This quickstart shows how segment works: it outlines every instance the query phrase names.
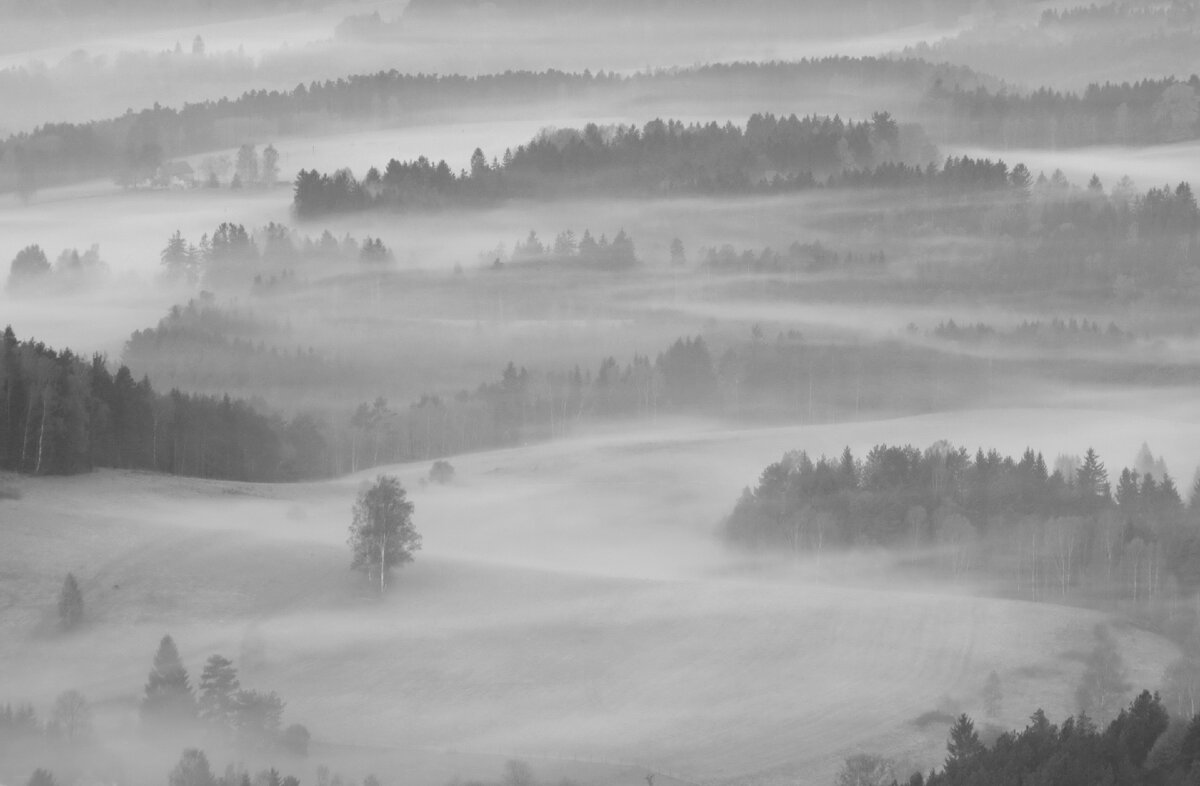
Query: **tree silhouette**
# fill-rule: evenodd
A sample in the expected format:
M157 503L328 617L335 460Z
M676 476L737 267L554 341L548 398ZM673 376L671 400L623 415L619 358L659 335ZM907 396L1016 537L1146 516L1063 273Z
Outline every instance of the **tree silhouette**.
M152 724L178 725L194 719L196 714L195 700L187 671L182 662L172 636L167 635L162 638L149 675L140 708L143 723Z
M84 603L81 591L73 574L68 573L66 577L58 599L58 615L61 627L65 630L72 630L82 623L84 612Z
M200 718L215 727L227 733L233 731L237 707L236 698L240 686L236 670L231 661L218 654L214 654L207 660L199 682L198 710Z
M374 484L361 491L354 506L349 542L352 552L352 568L365 571L370 581L377 577L380 595L386 590L387 577L391 568L412 561L414 552L420 549L421 537L414 527L411 519L413 507L398 479L393 476L380 475Z

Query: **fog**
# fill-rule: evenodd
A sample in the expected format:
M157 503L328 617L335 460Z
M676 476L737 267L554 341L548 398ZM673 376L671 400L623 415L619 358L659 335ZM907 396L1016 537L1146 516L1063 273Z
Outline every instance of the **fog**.
M1014 760L997 738L1010 729L1025 746L1035 710L1077 731L1094 761L1049 734L1047 760L1113 783L1182 782L1189 764L1171 740L1190 721L1200 677L1200 326L1194 305L1200 292L1200 132L1193 4L1121 6L957 0L834 3L535 0L220 2L0 3L0 327L12 327L0 343L0 785L14 786L248 786L348 786L709 786L859 783L856 768L875 766L877 783L1056 782L1046 761ZM1136 718L1158 718L1140 758L1114 721L1145 690ZM978 743L946 747L970 717ZM1059 95L1111 78L1131 85Z
M1046 450L1070 450L1094 434L1105 412L1069 411L983 411L844 426L732 431L714 423L682 422L629 431L606 431L558 443L455 459L459 479L450 487L421 487L427 464L384 468L408 484L422 517L425 546L403 592L382 606L368 601L345 571L321 563L341 551L345 500L371 473L313 486L266 488L167 480L107 471L81 481L22 482L8 537L37 568L48 562L88 570L95 623L83 634L96 658L71 662L72 646L46 634L5 647L4 691L37 697L48 694L62 669L98 704L123 702L164 626L174 632L190 664L212 651L237 652L249 626L267 641L267 665L257 674L290 699L289 712L322 726L326 740L459 751L549 753L629 762L693 777L717 767L732 777L770 766L802 771L808 783L832 776L842 746L865 745L904 752L924 767L936 760L941 741L916 729L862 728L853 718L885 693L899 726L942 701L973 703L973 685L989 668L1072 669L1060 654L1087 636L1091 614L982 598L965 588L935 589L889 570L885 556L875 555L870 578L853 579L844 569L864 566L839 555L811 565L756 564L719 550L710 537L717 518L763 460L800 444L815 452L864 449L877 440L926 444L953 431L965 443L1020 450L1019 432L1054 431ZM1132 456L1145 439L1173 466L1190 458L1200 424L1135 419L1096 445L1109 456ZM1171 644L1148 634L1122 634L1136 678L1156 680L1152 662L1169 654ZM37 582L22 585L4 624L41 626ZM1004 631L1020 618L1023 629L1055 639L1057 648L1015 651ZM1051 712L1070 700L1043 675L1012 689L1036 694ZM714 750L710 737L723 723L697 708L715 705L741 720L736 734ZM67 550L40 547L30 517L71 537ZM544 720L561 711L571 720L570 728ZM269 568L244 569L270 553ZM85 499L91 513L85 520L74 512ZM900 646L904 659L881 656ZM778 678L787 688L764 690ZM402 712L390 690L404 696Z

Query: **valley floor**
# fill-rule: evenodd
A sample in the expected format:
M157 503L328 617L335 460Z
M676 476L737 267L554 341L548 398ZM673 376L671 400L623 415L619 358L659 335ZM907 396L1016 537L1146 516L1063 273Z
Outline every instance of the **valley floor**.
M1200 424L1125 417L1115 429L1102 411L995 410L828 426L733 431L710 423L674 422L639 431L597 432L558 442L454 458L458 479L447 487L424 484L427 464L390 467L410 491L426 546L381 603L350 570L345 540L355 489L375 472L323 483L263 486L109 471L73 478L14 479L21 499L0 501L5 540L0 565L0 698L47 706L59 690L79 688L98 706L98 720L112 728L136 723L134 706L159 637L171 632L194 674L213 651L240 660L253 650L260 662L242 666L243 685L277 690L288 700L287 720L307 724L316 739L309 767L353 743L356 762L409 760L387 783L421 783L479 772L483 762L523 756L546 771L636 782L647 767L700 783L829 783L845 755L864 750L882 752L927 770L944 756L946 724L916 725L918 716L936 710L983 715L979 692L989 671L997 670L1005 687L1003 727L1022 727L1029 708L1041 705L1053 719L1073 712L1072 695L1099 613L985 597L964 587L904 585L880 558L827 558L820 564L760 564L724 551L715 529L743 486L787 448L834 454L847 442L858 452L882 441L926 445L941 437L1018 452L1029 441L1046 450L1080 451L1090 443L1121 461L1146 440L1174 466L1186 458ZM1177 651L1172 642L1124 627L1116 633L1134 685L1154 688ZM89 612L85 630L68 638L53 631L54 600L63 573L79 576Z

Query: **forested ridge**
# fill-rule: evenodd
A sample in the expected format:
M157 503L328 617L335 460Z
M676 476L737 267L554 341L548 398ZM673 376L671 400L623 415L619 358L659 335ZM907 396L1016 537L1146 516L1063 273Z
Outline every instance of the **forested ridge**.
M788 90L823 89L847 79L882 88L907 89L914 99L937 81L970 89L986 80L968 69L910 59L831 57L784 62L719 64L620 75L612 72L514 71L476 76L402 73L394 70L297 85L293 90L251 90L238 97L186 104L176 109L157 105L117 117L83 123L49 123L0 141L0 189L10 191L21 187L39 187L93 177L115 176L132 169L151 169L174 157L241 145L249 139L319 131L333 121L384 121L408 118L415 113L465 106L496 108L569 99L591 104L626 97L662 99L786 94Z
M405 162L393 159L381 170L372 167L361 182L346 170L328 174L302 169L295 181L293 208L299 218L370 208L423 209L492 203L503 199L591 194L622 195L686 193L748 193L757 190L801 190L851 171L847 183L899 182L908 177L922 178L934 150L917 129L902 129L887 112L876 112L868 122L843 121L840 117L752 115L744 127L729 123L687 124L673 120L653 120L641 128L632 125L601 128L596 125L546 132L490 161L480 148L472 155L469 171L455 173L444 160L436 164L424 157ZM953 164L975 164L964 159ZM1006 185L1004 172L997 177Z
M242 145L249 139L320 131L339 121L389 121L460 105L491 108L567 100L595 103L631 97L660 100L756 96L773 106L791 90L822 90L847 81L894 93L892 109L908 121L924 122L939 139L977 144L1062 147L1106 143L1152 143L1196 138L1200 133L1195 107L1199 77L1148 79L1133 83L1093 84L1080 93L1040 89L1028 93L1012 90L965 67L908 59L830 57L783 62L722 64L621 75L609 72L515 71L480 76L405 74L394 70L297 85L293 90L255 90L236 98L186 104L178 109L157 105L112 118L84 123L49 123L0 141L0 190L33 189L92 177L119 176L134 170L150 170L175 157Z
M1080 92L1041 88L1025 93L983 86L968 87L938 83L929 90L917 113L945 141L1012 147L1017 146L1061 148L1103 144L1158 144L1200 138L1200 115L1197 111L1197 95L1200 90L1200 77L1194 74L1116 83L1093 83Z

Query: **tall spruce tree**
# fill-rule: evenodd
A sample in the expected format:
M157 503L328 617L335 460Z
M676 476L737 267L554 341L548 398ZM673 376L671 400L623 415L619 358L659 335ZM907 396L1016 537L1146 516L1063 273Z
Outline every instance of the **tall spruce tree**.
M1110 490L1107 472L1105 466L1094 449L1089 447L1086 452L1082 464L1076 472L1077 487L1084 498L1105 500L1109 498Z
M149 674L139 712L144 723L156 725L178 726L193 720L196 715L196 704L188 673L182 662L172 636L166 635L161 641L154 659L153 667Z

